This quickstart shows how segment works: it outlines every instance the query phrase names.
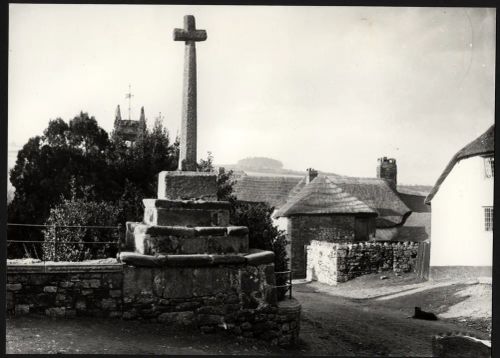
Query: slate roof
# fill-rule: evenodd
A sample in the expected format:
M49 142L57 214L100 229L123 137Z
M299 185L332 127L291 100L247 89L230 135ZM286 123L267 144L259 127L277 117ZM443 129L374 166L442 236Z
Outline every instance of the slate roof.
M495 125L493 124L489 129L477 138L457 152L452 158L436 182L430 193L425 200L425 204L430 204L432 199L438 191L441 185L448 175L452 170L458 161L475 156L494 154L494 137Z
M275 215L276 217L298 215L327 214L362 214L377 215L376 211L372 209L362 201L348 193L338 186L333 183L328 177L320 175L306 185L295 195L288 200L284 206L279 209Z
M254 202L265 202L273 207L278 208L285 204L291 190L301 179L300 177L266 176L255 176L243 175L238 178L233 187L233 193L239 201Z

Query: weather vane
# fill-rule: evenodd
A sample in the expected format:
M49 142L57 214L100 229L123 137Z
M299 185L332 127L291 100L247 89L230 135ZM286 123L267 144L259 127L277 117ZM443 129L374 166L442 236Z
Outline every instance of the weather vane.
M129 116L129 120L131 120L131 99L133 96L131 92L131 86L129 83L129 91L126 95L126 99L127 97L129 101L128 112Z

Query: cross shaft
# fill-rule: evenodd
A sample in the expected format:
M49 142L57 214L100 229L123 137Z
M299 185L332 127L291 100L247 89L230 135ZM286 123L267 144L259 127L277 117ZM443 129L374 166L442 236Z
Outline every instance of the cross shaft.
M174 29L173 35L174 41L185 41L185 52L184 75L182 116L180 146L180 150L178 170L185 171L197 171L197 85L196 62L196 55L195 42L207 40L206 30L196 30L194 16L187 14L184 18L184 29Z
M180 29L178 28L174 29L173 37L175 41L196 41L194 42L205 41L207 38L207 34L205 30L197 30L195 27L195 20L194 16L190 15L186 15L184 18L184 29Z

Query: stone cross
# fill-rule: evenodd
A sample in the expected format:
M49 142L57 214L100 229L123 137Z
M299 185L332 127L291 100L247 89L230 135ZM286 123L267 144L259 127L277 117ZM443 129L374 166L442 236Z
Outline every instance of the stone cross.
M197 165L197 91L196 68L196 55L195 42L200 41L204 41L208 38L205 30L197 30L195 27L195 17L187 14L184 18L184 29L174 29L173 36L174 41L185 41L185 47L184 81L183 88L183 104L181 130L180 153L178 170L185 171L196 171Z

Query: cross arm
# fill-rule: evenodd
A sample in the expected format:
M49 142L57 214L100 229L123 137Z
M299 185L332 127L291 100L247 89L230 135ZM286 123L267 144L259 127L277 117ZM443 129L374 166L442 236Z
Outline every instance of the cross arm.
M187 31L184 29L175 28L173 33L173 37L174 41L205 41L207 38L207 34L205 30L195 30Z

